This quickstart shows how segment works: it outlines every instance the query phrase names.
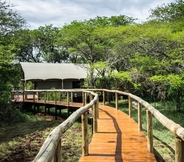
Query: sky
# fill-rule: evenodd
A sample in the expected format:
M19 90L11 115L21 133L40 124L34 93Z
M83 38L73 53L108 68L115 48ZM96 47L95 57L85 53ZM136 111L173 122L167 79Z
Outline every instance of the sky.
M139 23L146 21L146 18L148 18L150 9L153 9L159 5L163 4L163 3L167 4L168 3L175 2L175 0L9 0L10 4L13 4L14 6L12 9L15 11L25 19L29 25L29 28L34 29L38 28L40 26L50 25L51 24L56 27L60 27L71 22L75 20L80 21L89 20L90 18L94 18L98 16L105 16L107 17L123 15L129 16L135 18L137 18Z

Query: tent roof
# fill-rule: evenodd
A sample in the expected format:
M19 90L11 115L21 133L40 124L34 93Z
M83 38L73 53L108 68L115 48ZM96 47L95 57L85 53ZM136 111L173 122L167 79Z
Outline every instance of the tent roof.
M64 63L34 63L22 62L19 64L21 64L24 74L24 80L39 80L58 79L83 79L87 77L87 66L86 64L82 64Z

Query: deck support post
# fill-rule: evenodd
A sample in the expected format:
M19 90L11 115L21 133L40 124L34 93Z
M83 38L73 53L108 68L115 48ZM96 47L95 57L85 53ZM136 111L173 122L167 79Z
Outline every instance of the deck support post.
M103 95L103 105L105 105L105 91L104 90L102 91Z
M138 131L142 131L142 106L140 102L138 102Z
M147 118L147 137L148 135L147 139L148 141L147 145L148 151L152 153L153 151L153 140L152 125L152 115L150 111L148 110L146 110Z
M183 162L184 160L184 141L178 137L176 137L175 141L176 145L175 152L175 162Z
M82 115L82 154L83 156L87 156L89 154L88 147L88 121L87 112L83 114Z
M129 117L132 118L132 99L129 95L128 97L129 105Z
M118 110L118 94L119 93L115 92L115 100L116 106L116 110Z

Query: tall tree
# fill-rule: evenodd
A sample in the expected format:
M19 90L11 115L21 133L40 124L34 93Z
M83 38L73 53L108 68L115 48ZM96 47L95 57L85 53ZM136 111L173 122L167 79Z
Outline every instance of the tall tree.
M15 31L21 28L25 25L25 23L24 19L20 17L17 13L12 10L12 5L11 5L4 1L0 1L0 106L0 117L1 119L5 119L5 114L9 113L8 112L7 105L10 98L10 91L12 87L12 85L16 85L16 78L20 75L13 75L18 72L16 67L17 67L14 63L15 54L14 52L15 48L13 40L14 34Z
M163 4L160 6L156 7L156 8L151 10L151 14L149 18L152 20L160 21L163 22L170 23L171 26L173 26L173 31L179 31L184 29L183 27L184 25L184 1L182 0L176 0L176 2L172 2L168 4Z
M67 52L66 48L61 45L60 46L56 44L57 40L59 31L59 28L55 27L52 26L54 25L47 25L45 26L41 26L37 29L33 31L34 39L34 45L35 51L36 49L38 54L39 52L42 56L44 61L48 62L52 62L54 63L59 62L57 63L66 62L68 61L68 56L69 56Z

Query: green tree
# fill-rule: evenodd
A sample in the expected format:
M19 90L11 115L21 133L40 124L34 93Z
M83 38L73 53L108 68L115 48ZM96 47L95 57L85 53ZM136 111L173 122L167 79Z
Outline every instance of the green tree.
M86 20L82 22L75 21L70 24L63 27L60 32L59 35L58 43L67 48L70 55L71 56L75 56L75 61L79 63L86 63L90 65L91 73L90 75L91 79L90 86L94 86L94 83L92 78L94 69L93 68L93 64L97 62L107 62L108 59L112 57L111 39L110 37L106 37L106 38L101 36L101 31L111 27L115 27L128 25L133 24L134 20L135 19L125 16L121 15L119 16L113 16L109 18L105 17L97 17L94 19Z
M178 31L183 30L184 22L184 1L182 0L176 0L176 2L172 2L168 4L163 4L160 6L156 7L156 8L151 10L151 14L149 18L152 20L161 21L163 24L163 22L168 23L173 27L173 31Z
M25 23L24 19L20 17L17 13L12 10L12 5L10 5L4 1L0 1L0 105L1 103L0 110L0 118L3 120L8 119L8 116L5 115L9 113L9 108L8 110L9 105L10 93L12 86L19 84L15 81L19 80L19 72L16 76L18 67L14 61L15 55L14 50L15 52L16 47L13 41L14 40L14 33L15 31L20 29L21 28L25 25Z
M56 62L60 63L63 62L67 62L68 60L69 55L65 47L61 45L59 47L56 42L58 38L59 28L55 27L52 26L54 25L48 25L44 26L41 26L37 29L34 30L32 34L33 34L34 40L34 46L35 52L40 53L40 54L43 58L44 61L49 62L56 63Z

